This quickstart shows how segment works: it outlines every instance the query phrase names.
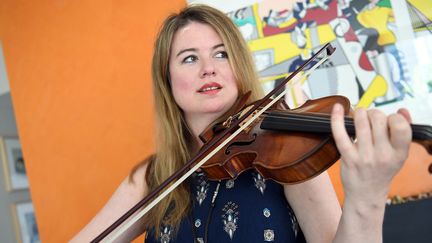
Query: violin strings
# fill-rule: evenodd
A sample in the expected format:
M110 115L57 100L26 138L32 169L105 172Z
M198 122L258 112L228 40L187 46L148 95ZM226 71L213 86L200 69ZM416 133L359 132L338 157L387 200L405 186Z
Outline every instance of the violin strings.
M319 114L307 112L301 114L292 112L266 112L266 118L274 119L276 123L277 122L282 122L286 126L288 130L306 131L323 132L331 132L330 121L330 115L324 114ZM427 125L411 124L414 139L425 140L430 140L432 137L432 127ZM355 134L355 129L353 119L350 117L345 117L345 126L349 134Z
M411 125L413 132L413 137L416 137L420 139L421 140L430 140L432 135L432 133L431 126L425 125L413 124Z
M315 124L328 126L329 124L330 126L330 116L322 115L318 115L310 116L301 114L293 113L286 114L274 113L268 113L267 117L273 118L276 119L282 119L287 121L306 122L304 125L308 125L307 123ZM350 126L354 126L354 124L352 118L346 118L345 121L345 125Z
M267 118L278 120L276 121L282 122L291 129L295 130L308 131L313 130L311 131L318 132L320 131L325 132L330 132L330 116L323 114L306 115L302 114L294 113L284 114L280 113L276 113L267 113ZM354 126L352 118L346 118L345 123L346 128L349 133L354 133Z

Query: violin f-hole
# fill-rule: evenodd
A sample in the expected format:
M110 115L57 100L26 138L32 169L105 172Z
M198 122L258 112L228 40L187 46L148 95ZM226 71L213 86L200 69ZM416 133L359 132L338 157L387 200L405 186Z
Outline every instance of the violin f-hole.
M254 142L255 142L257 135L256 133L253 133L251 139L249 140L238 141L234 142L227 146L227 148L225 150L225 155L229 155L231 152L230 148L237 146L246 146L252 144Z

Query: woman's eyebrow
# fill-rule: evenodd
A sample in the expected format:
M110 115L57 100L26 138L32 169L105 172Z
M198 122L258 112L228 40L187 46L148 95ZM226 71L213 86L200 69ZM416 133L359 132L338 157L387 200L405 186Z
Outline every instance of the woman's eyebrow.
M177 53L176 57L177 57L183 53L186 52L190 51L194 52L195 50L195 52L199 49L195 48L187 48L182 50L181 50ZM224 45L225 44L221 43L219 44L218 44L212 47L212 50L214 50L220 47L223 47Z
M224 47L224 45L225 44L221 43L216 45L212 48L213 50L219 48L220 47Z
M185 52L192 51L197 51L197 48L188 48L186 49L180 50L176 56L177 57L183 53Z

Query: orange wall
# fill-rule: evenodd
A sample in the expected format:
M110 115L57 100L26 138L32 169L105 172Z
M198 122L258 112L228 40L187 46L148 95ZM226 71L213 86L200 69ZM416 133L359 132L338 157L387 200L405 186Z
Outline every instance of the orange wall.
M17 122L31 186L31 191L42 242L64 242L88 222L102 206L133 165L153 151L153 129L150 75L150 59L154 35L163 18L169 13L184 6L184 0L156 1L155 5L140 0L118 1L59 1L34 1L2 0L0 4L0 39L2 40ZM391 194L408 195L432 190L432 178L427 172L427 167L432 160L421 147L413 145L410 157L403 170L397 177L392 189ZM342 198L338 167L334 166L330 171L340 198Z
M135 163L146 157L153 149L153 130L150 67L153 40L157 29L168 13L176 11L186 4L184 0L156 1L143 1L139 0L119 1L94 0L84 1L32 1L2 0L0 4L0 30L18 127L31 186L31 192L42 242L65 242L89 221L107 200L113 191Z

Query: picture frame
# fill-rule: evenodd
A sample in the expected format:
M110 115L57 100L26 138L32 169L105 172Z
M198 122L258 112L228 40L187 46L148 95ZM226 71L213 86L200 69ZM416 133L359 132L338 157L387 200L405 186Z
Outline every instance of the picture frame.
M30 202L23 202L17 203L12 205L12 213L15 226L16 238L18 243L40 243L40 240L36 220L34 212L33 204Z
M18 137L0 137L0 160L2 160L5 182L7 191L19 190L24 189L28 189L29 185L24 163L24 159L22 153L21 146Z

